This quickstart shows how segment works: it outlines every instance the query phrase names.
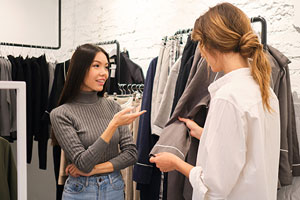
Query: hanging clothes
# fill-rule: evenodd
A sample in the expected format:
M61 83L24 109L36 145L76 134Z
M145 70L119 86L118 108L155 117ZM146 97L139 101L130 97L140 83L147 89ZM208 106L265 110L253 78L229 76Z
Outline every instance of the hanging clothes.
M149 162L149 153L153 146L158 140L158 136L151 134L150 120L151 118L151 112L149 112L151 109L152 89L154 77L156 69L158 63L158 58L154 58L151 62L148 69L144 89L142 101L141 110L146 110L149 111L140 116L139 123L139 127L137 140L138 158L138 162L134 165L133 176L133 180L137 182L137 189L140 190L140 196L141 200L158 200L160 191L161 173L159 169L156 166Z
M153 85L153 89L152 94L153 92L151 103L151 128L152 134L160 135L156 132L156 130L154 126L154 122L156 118L160 113L158 113L164 91L168 78L169 71L170 65L170 61L172 57L171 53L172 45L172 41L168 41L165 46L163 52L161 60L161 64L159 65L155 74Z
M118 81L120 81L120 83L129 84L143 84L144 82L144 77L143 72L140 66L135 63L131 60L129 58L126 53L122 52L120 54L120 66L116 66L116 70L114 72L111 70L109 77L107 81L107 90L108 94L113 94L115 91L117 94L121 94L121 91L119 90ZM113 60L113 63L116 63L117 56L113 55L109 60ZM120 73L121 77L119 79L119 75ZM114 65L116 64L112 64L112 66Z
M39 141L38 142L39 165L40 169L46 169L47 150L48 132L48 124L42 120L42 117L47 105L49 92L48 93L49 83L49 73L48 64L45 55L43 55L37 58L33 57L24 59L20 56L16 57L10 55L8 58L11 64L11 77L13 81L25 81L26 85L26 116L27 118L26 123L27 131L26 129L27 157L27 163L31 163L32 157L33 140Z
M133 179L133 166L129 166L121 171L125 185L125 200L139 200L140 195L138 190L136 190L136 184L134 184ZM139 99L136 98L131 96L126 100L125 101L121 98L117 98L116 101L120 104L122 109L128 108L129 107L133 107L133 111L131 112L136 112L138 107L140 107L141 103ZM134 143L136 144L139 119L140 118L136 118L129 126L129 129L133 136Z
M70 60L66 60L68 61L61 63L57 63L55 68L53 85L52 88L47 107L47 109L44 114L43 119L44 120L46 120L50 125L50 118L49 114L53 109L57 107L57 104L63 88L64 86L65 81L70 62ZM61 149L59 145L53 145L53 153L54 171L56 183L56 200L61 200L63 191L64 185L59 185L58 183L60 166L61 154Z
M281 141L280 161L279 170L279 182L281 186L289 185L292 184L292 180L293 176L300 176L300 164L299 147L296 128L295 115L293 100L291 90L290 77L288 65L290 63L289 59L276 49L268 45L267 48L270 55L274 58L271 62L272 69L272 73L274 85L274 91L279 100L280 112ZM275 72L278 72L277 76Z
M204 60L200 60L198 68L195 75L191 78L190 82L187 86L177 105L171 118L162 132L160 137L158 141L151 151L150 153L153 154L165 151L170 152L174 154L183 159L186 159L186 156L190 148L191 142L191 138L187 131L188 131L184 123L177 120L178 116L192 119L196 121L200 121L203 123L199 126L203 126L205 120L210 98L207 90L208 86L216 77L216 73L212 72L213 71L208 72L207 64ZM168 173L168 185L167 198L176 200L177 199L184 199L183 194L184 181L184 177L176 171ZM198 53L194 56L201 56ZM198 63L196 62L193 64L198 65ZM197 116L199 118L194 118ZM200 115L202 117L199 119ZM220 75L218 78L222 76Z
M185 88L187 79L188 79L193 60L191 57L194 56L196 48L198 43L192 40L190 34L187 39L187 41L183 51L181 64L180 67L179 74L176 83L175 91L174 95L172 108L171 110L171 114L173 113L176 106Z
M3 200L17 200L17 171L13 154L11 147L8 141L0 137L0 157L1 159L0 164L1 162L0 169L0 199Z
M152 129L153 134L155 134L159 136L162 130L165 126L170 117L173 101L176 83L177 77L178 77L179 69L181 62L181 56L175 63L172 67L169 75L167 79L167 81L162 97L160 104L159 102L159 107L157 113L158 113L154 120L153 124Z
M277 199L280 200L298 200L300 196L300 189L299 191L300 185L300 178L299 176L297 177L293 177L292 184L284 187L281 187L278 192ZM297 132L298 142L300 145L300 99L298 94L296 93L298 92L293 92L293 97L295 113L296 123L296 128Z
M1 117L0 126L0 136L5 137L7 140L12 141L16 139L16 91L11 89L10 90L6 89L7 90L1 89L0 92L0 119ZM2 58L0 58L0 80L3 81L12 81L12 66L8 59Z

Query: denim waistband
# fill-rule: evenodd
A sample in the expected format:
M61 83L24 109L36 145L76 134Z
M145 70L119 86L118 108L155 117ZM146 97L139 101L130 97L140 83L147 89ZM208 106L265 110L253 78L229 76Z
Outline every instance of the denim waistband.
M74 180L83 184L87 186L90 183L98 183L106 181L112 184L113 180L119 176L121 176L120 170L115 172L109 173L109 174L93 176L87 177L83 176L75 177L69 176L68 179L73 180Z

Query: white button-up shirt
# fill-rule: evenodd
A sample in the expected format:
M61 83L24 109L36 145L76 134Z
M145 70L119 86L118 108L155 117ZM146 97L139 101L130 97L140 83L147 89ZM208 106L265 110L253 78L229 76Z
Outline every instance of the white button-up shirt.
M279 106L277 97L270 88L270 105L273 111L269 112L263 108L261 93L258 84L254 81L249 68L243 68L232 71L213 83L208 87L211 97L211 104L200 141L199 146L196 166L191 171L189 175L189 179L193 188L193 200L272 200L276 200L279 162L280 140L280 129Z

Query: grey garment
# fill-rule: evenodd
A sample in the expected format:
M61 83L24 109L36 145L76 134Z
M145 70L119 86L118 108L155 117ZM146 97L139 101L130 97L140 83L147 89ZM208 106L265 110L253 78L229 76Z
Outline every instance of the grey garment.
M280 188L279 192L278 190L277 199L280 200L300 200L300 177L293 177L292 184L292 185L287 186ZM295 109L296 125L297 129L298 143L300 143L300 98L299 98L297 93L295 92L293 92L294 107Z
M157 112L158 113L154 121L152 128L152 132L156 134L156 135L160 135L161 132L170 118L171 111L173 103L174 94L176 85L176 81L178 76L179 71L181 62L181 56L175 63L172 67L169 75L167 81L165 89L162 98L159 108Z
M157 133L155 133L153 128L154 122L156 118L160 113L158 113L159 109L159 107L161 103L168 77L168 71L169 73L171 55L170 54L172 46L171 43L173 41L168 41L165 48L163 53L162 60L160 68L160 71L155 73L154 81L152 95L151 114L151 130L152 134L156 134L157 136ZM154 88L155 85L156 88Z
M199 125L203 126L206 118L207 110L208 104L209 106L210 96L208 90L208 85L216 79L221 77L224 73L215 73L210 70L208 72L208 67L206 61L202 59L198 48L196 48L192 66L186 86L186 88L177 105L170 120L162 131L160 139L154 147L151 152L153 154L164 151L173 153L182 159L185 160L191 164L195 165L197 156L197 151L199 142L196 138L191 138L188 133L185 124L177 120L178 116L189 118L195 120ZM183 199L191 199L192 187L189 182L190 181L177 171L168 172L168 188L167 192L168 199L176 200Z
M173 113L171 118L166 125L166 126L162 131L160 137L158 141L151 151L151 154L167 151L173 153L179 157L184 160L189 148L191 140L186 127L184 123L178 120L178 116L193 119L202 106L206 107L209 100L208 95L209 97L208 86L215 76L216 73L210 72L208 77L207 65L204 59L201 59L200 63L196 62L197 60L196 58L192 66L193 71L195 71L194 68L199 65L198 70L197 68L195 75L190 74L190 76L194 76L190 79L188 79L190 82L186 84L186 88L179 101ZM195 56L199 56L200 59L200 54L195 54Z
M49 74L49 84L48 97L50 96L53 84L54 79L54 75L56 64L54 63L50 63L49 61L48 65L49 67L48 66Z
M12 89L8 90L9 89L1 89L0 92L0 119L1 117L0 124L0 135L3 136L12 136L12 138L16 138L16 91ZM6 59L2 58L0 60L0 66L1 70L0 75L0 80L3 81L12 81L11 70L12 72L12 66L10 62Z
M74 163L78 168L80 170L87 173L91 171L95 165L109 161L113 166L115 172L134 164L137 160L137 153L136 146L133 141L132 135L129 130L128 126L120 126L115 132L109 143L107 143L100 137L105 130L115 114L121 110L120 106L116 102L104 98L98 97L96 92L81 92L72 102L64 104L54 109L50 114L51 123L56 137L61 147L64 151L68 162ZM120 147L120 152L119 154L118 144Z
M291 89L289 70L288 65L290 63L289 59L276 49L268 45L268 49L270 54L274 58L276 62L271 62L271 65L275 65L276 69L280 69L277 78L275 73L272 72L272 76L274 75L274 91L279 100L280 114L281 140L281 145L279 169L279 181L281 186L289 185L292 184L292 176L300 176L300 164L299 147L297 133L296 129L295 114L292 96ZM272 66L272 70L275 68Z

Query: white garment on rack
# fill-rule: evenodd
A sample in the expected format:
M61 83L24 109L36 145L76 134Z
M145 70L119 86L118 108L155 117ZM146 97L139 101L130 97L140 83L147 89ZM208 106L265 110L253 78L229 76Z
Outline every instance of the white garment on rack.
M152 95L151 108L151 128L152 134L156 134L153 132L153 128L152 128L156 117L159 113L158 112L159 107L161 102L165 87L167 82L169 69L170 59L171 41L168 41L165 48L162 56L162 60L161 65L156 67L160 67L160 69L156 68L155 76L154 79Z
M164 128L170 117L171 112L172 108L175 90L177 80L181 62L181 56L175 63L172 67L171 70L170 74L168 77L165 89L162 98L161 102L159 106L158 113L154 121L152 128L152 133L157 135L160 136L160 134L163 128Z
M125 185L125 190L124 188L125 194L125 200L139 200L139 192L136 188L136 183L133 182L133 166L130 166L126 168L121 170L121 174L122 174ZM141 103L136 99L133 98L135 97L117 97L115 100L119 103L122 109L129 108L127 107L131 107L134 108L132 112L136 112L136 109L138 109ZM133 123L129 125L129 129L132 133L133 135L133 139L136 143L138 128L139 118L138 118L133 121ZM113 95L112 97L108 97L110 98L114 98Z

